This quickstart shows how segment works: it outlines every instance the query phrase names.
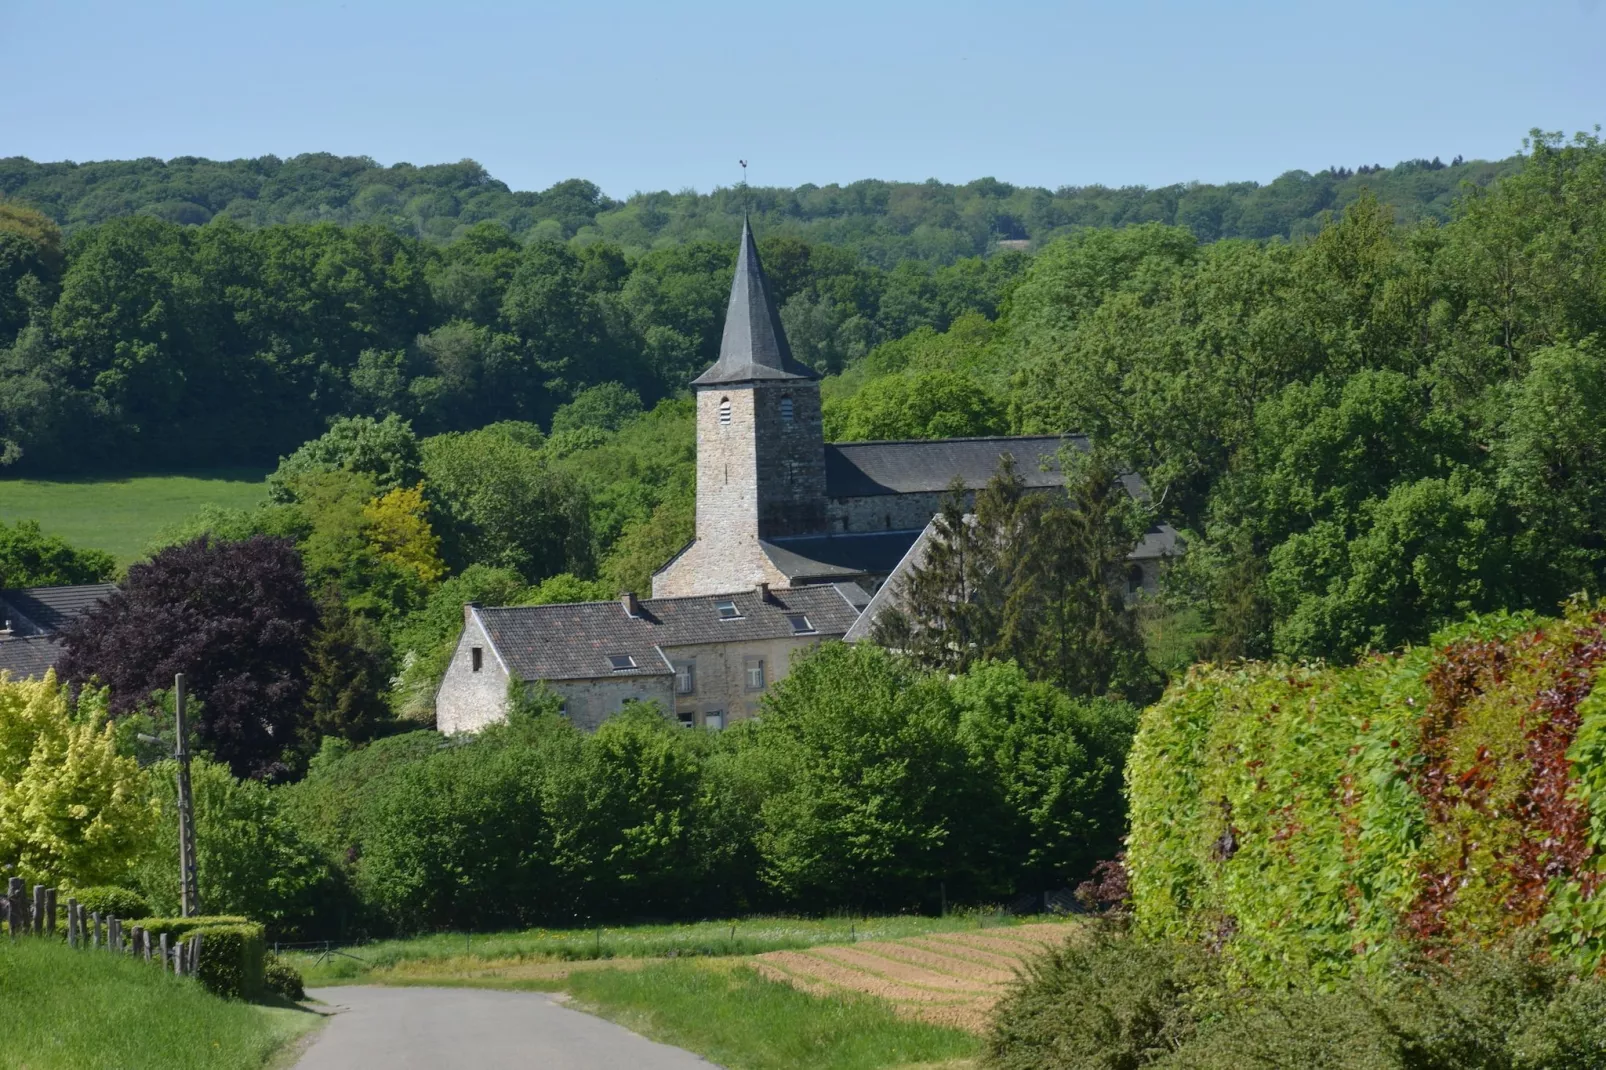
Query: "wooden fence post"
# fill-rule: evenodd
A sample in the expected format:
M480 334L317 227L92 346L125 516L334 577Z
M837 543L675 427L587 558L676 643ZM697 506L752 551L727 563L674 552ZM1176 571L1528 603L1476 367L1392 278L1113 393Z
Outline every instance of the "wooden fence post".
M140 958L143 952L146 934L144 928L136 925L132 928L131 933L130 948L132 955L136 958Z
M114 953L122 952L121 927L120 919L113 915L107 921L107 942L108 950Z
M163 931L159 936L158 944L160 959L164 972L170 968L169 957L169 934Z
M97 950L100 948L102 936L102 920L99 912L91 912L92 926L92 940L90 946L92 950Z
M56 929L57 913L57 890L53 887L47 889L45 895L45 935L54 938Z
M77 903L75 897L69 897L67 904L67 943L69 948L78 948L77 922Z
M15 940L24 924L22 912L24 880L19 877L13 877L8 880L7 902L8 927L10 936Z
M44 926L45 886L37 883L33 888L31 923L31 933L35 936L43 936Z

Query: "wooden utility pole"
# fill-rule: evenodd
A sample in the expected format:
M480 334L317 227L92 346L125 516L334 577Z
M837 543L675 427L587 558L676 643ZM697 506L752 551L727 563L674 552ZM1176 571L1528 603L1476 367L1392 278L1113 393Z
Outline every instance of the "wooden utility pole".
M185 918L200 914L200 903L194 833L194 819L190 772L190 757L187 746L186 701L186 677L180 673L175 676L174 690L176 733L175 754L177 774L181 880L181 913Z

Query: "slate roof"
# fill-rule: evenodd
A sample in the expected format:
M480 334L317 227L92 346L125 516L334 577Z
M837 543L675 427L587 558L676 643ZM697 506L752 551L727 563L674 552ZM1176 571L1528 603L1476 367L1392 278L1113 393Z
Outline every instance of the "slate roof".
M857 618L865 600L830 583L771 592L762 603L755 589L729 594L639 600L640 616L629 617L620 601L474 609L504 667L517 679L532 681L664 676L673 673L664 650L675 647L718 642L748 642L794 636L788 613L804 613L819 637L842 636ZM613 671L608 656L623 653L634 659L634 668ZM734 602L740 617L721 620L716 605L723 601Z
M785 537L759 541L760 545L773 565L795 583L828 580L867 575L886 575L893 570L920 533L919 529Z
M816 373L793 357L764 273L748 222L745 218L718 360L690 385L698 387L764 380L815 379Z
M0 638L0 675L8 675L13 679L30 679L43 677L55 664L63 652L55 637L41 635Z
M117 589L113 583L0 590L0 621L11 620L13 631L20 635L57 634L73 621L86 614Z

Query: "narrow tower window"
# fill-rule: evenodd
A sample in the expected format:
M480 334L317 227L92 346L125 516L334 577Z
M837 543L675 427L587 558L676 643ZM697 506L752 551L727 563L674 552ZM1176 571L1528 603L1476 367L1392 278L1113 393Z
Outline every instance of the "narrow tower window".
M719 423L726 425L731 424L732 412L732 408L730 398L722 398L719 404Z
M782 421L786 423L792 423L794 419L794 403L792 397L783 397L780 401L780 416Z

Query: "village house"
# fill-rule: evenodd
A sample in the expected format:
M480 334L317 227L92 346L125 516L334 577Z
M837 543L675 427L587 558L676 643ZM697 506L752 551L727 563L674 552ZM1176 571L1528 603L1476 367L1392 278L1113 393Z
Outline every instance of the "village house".
M1089 448L1083 436L1061 435L848 443L824 442L818 376L791 354L751 233L744 224L719 357L695 382L697 451L695 538L655 574L651 599L624 592L618 601L530 607L465 607L464 629L436 697L437 726L444 732L472 731L505 717L509 684L544 684L559 694L569 718L591 729L630 701L654 701L685 725L719 728L754 714L762 692L787 673L792 656L828 638L867 638L870 621L897 588L897 576L917 565L943 500L959 484L967 501L995 475L1007 454L1030 490L1050 493L1064 487L1060 451ZM1154 589L1162 560L1180 551L1176 532L1162 524L1149 531L1130 556L1129 590ZM1140 477L1129 474L1122 483L1135 497L1146 493Z
M13 679L41 678L56 664L62 653L59 635L69 624L88 613L117 588L111 583L0 590L0 671Z

